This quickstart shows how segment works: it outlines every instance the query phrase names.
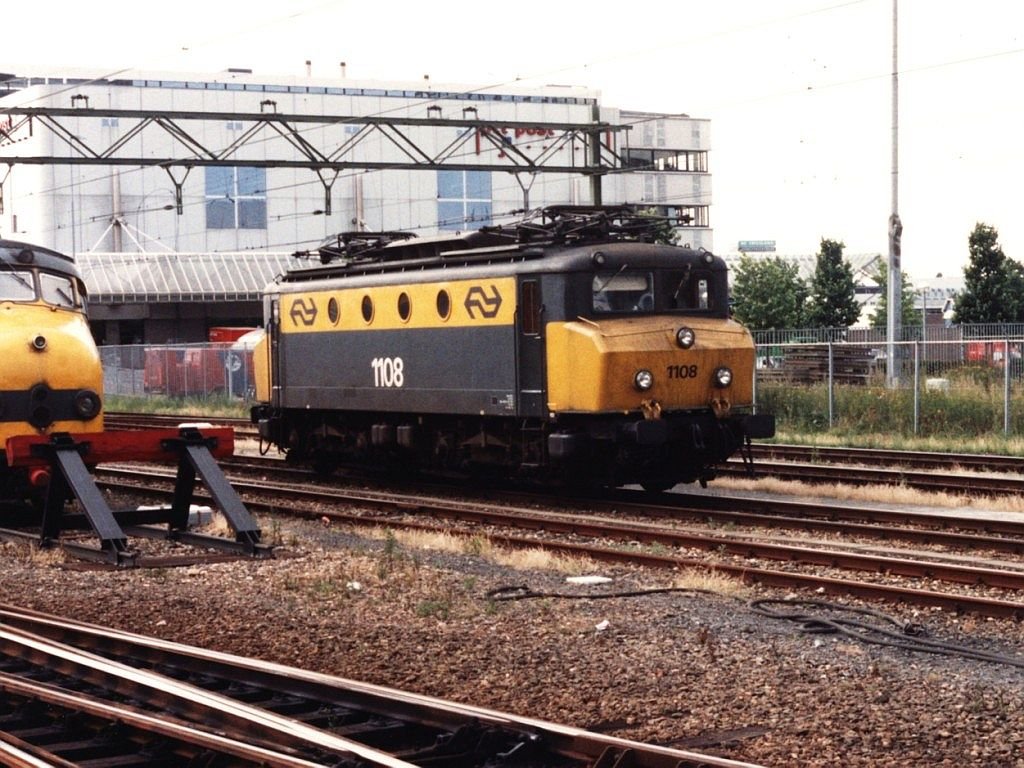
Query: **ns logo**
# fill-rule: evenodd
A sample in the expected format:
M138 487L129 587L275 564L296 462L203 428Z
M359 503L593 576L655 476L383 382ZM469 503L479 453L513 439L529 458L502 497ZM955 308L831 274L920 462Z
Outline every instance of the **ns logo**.
M491 283L489 293L483 286L472 286L467 292L464 305L471 319L477 319L477 312L483 318L490 319L496 317L501 307L502 297L497 287Z

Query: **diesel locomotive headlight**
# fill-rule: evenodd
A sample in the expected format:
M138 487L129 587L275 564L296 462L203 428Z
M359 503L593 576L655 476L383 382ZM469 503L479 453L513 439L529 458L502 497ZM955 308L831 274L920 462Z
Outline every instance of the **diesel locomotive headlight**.
M676 341L679 346L684 349L689 349L695 344L695 335L693 330L687 327L680 327L676 333Z
M723 388L728 387L731 383L733 376L731 369L723 366L718 368L714 371L713 378L714 384L716 387Z
M646 369L642 369L637 371L634 377L634 385L637 390L642 391L647 391L652 388L654 381L653 373Z
M74 396L74 406L77 416L82 419L92 419L100 413L101 401L99 394L91 390L81 390Z

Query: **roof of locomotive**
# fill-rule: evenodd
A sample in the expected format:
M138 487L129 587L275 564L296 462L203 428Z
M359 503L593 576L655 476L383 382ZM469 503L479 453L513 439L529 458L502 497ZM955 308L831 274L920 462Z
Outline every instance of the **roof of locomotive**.
M32 266L37 266L49 271L64 273L81 280L81 275L73 259L67 255L39 246L12 240L0 239L0 264L12 267L18 265L27 267Z
M728 271L725 262L708 251L696 251L686 247L636 242L595 241L583 244L536 246L508 246L462 250L434 259L413 260L346 268L311 268L291 270L280 278L275 290L286 292L308 290L313 282L319 287L330 287L392 284L396 282L418 283L460 279L485 278L514 275L605 271L632 268L682 268L700 265L712 271Z
M727 271L726 262L707 251L651 242L652 217L646 215L640 225L609 224L608 211L635 219L635 212L622 208L574 208L566 206L556 209L559 215L569 211L573 216L569 226L557 221L539 226L490 227L462 234L420 239L406 232L346 233L317 250L321 266L294 268L278 278L279 290L303 290L310 282L352 285L386 284L396 282L431 282L437 280L553 272L558 273L615 269L702 265L714 271ZM313 254L306 252L294 255L314 259Z

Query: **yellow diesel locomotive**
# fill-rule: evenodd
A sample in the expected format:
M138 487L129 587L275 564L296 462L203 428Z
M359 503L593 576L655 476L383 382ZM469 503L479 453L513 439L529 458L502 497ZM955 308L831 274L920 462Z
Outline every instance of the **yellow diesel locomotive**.
M11 436L46 435L61 432L90 433L103 431L101 397L103 377L99 354L87 323L85 286L73 261L65 255L40 247L10 240L0 240L0 351L0 359L4 360L0 396L0 450ZM0 488L3 499L24 498L48 482L48 473L42 470L11 471L4 452Z
M713 477L714 468L754 438L774 435L774 418L753 412L754 345L750 333L729 316L726 264L709 252L653 242L664 220L638 214L628 207L563 207L546 209L514 225L487 228L450 237L419 239L405 233L345 233L318 249L317 259L283 274L264 294L266 335L254 352L258 402L251 415L267 445L276 445L292 459L328 470L343 463L562 479L567 482L614 486L635 483L656 490Z

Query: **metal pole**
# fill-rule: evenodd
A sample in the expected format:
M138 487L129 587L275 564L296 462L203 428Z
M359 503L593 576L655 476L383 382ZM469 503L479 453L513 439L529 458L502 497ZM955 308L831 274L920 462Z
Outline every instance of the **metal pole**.
M914 347L914 385L913 408L913 432L915 436L919 433L920 409L920 372L921 342L915 342Z
M601 139L601 131L596 129L589 132L590 148L590 164L595 168L599 166L601 155L600 147ZM599 206L603 204L602 191L602 178L600 173L594 173L590 177L592 205ZM592 108L592 118L595 123L600 123L600 108L598 104L594 104Z
M899 364L896 357L896 342L900 340L901 296L902 291L900 246L902 226L898 213L898 97L897 0L892 1L892 98L891 185L891 214L889 218L889 233L887 311L887 383L890 388L898 387L899 373Z
M1008 338L1004 342L1004 435L1009 435L1011 426L1010 399L1010 383L1011 379L1010 372L1010 342Z
M834 416L834 367L833 346L832 342L828 342L828 405L829 429L831 430L833 426Z
M757 412L757 385L758 373L757 362L759 358L759 346L755 343L755 352L754 365L752 371L752 412L756 414Z

